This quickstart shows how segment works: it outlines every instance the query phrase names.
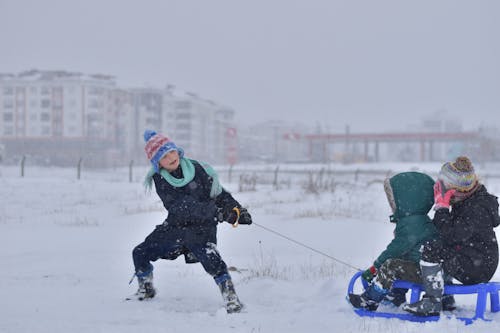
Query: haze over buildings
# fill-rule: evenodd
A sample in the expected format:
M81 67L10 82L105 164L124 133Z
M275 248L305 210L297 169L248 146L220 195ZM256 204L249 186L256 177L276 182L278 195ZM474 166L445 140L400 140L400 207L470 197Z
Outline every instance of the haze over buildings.
M312 126L320 123L335 133L344 132L347 125L352 132L375 132L404 130L407 123L416 123L427 114L442 110L461 121L465 131L500 122L500 2L493 0L440 0L402 1L396 0L360 1L316 0L311 1L267 0L242 1L224 0L199 1L153 0L145 2L131 0L83 1L49 0L1 0L0 5L0 38L2 45L0 56L0 72L21 72L32 68L109 74L117 77L122 87L163 87L170 84L230 107L236 111L235 118L242 127L275 119Z
M225 163L235 158L231 152L236 143L228 139L235 136L233 110L191 93L180 92L170 85L164 88L145 88L125 89L117 85L114 77L101 74L85 74L76 72L31 70L13 74L0 74L0 138L5 145L6 155L11 157L28 154L47 163L72 164L80 158L85 158L88 164L97 166L115 164L120 165L132 159L141 161L145 160L143 151L144 143L142 135L145 129L153 129L175 138L176 142L193 156L212 162L218 161Z
M1 0L0 5L0 72L16 76L34 68L46 73L72 73L72 77L58 78L59 85L50 84L49 94L40 86L40 95L31 93L38 83L23 81L0 94L4 101L0 128L7 155L34 152L35 138L68 138L64 144L71 156L86 154L88 159L117 161L128 159L143 160L141 129L150 126L165 132L199 159L224 163L234 160L284 161L329 160L436 159L461 151L466 152L482 149L481 156L495 156L484 142L451 142L383 143L379 137L337 138L341 142L331 142L335 135L362 133L405 132L478 132L490 136L500 124L500 2L492 0L471 1L459 0L404 2L392 0L350 2L333 0L291 1L286 0L241 2L229 0L198 1L152 0L145 3L131 0L87 1L43 0ZM89 149L105 148L109 153L99 157L77 142L85 138ZM85 92L74 99L72 89ZM23 139L13 147L16 136ZM97 140L110 140L105 145Z

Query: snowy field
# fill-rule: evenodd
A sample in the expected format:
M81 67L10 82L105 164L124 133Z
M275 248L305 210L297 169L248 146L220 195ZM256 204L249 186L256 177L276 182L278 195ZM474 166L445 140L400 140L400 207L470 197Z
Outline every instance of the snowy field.
M257 225L233 227L226 223L218 226L218 247L226 263L237 270L231 272L240 298L246 305L244 313L227 315L223 308L220 293L212 278L205 273L200 264L186 265L182 258L172 261L159 260L155 264L155 284L159 293L154 300L145 302L124 301L125 297L136 292L136 281L128 285L133 270L131 251L165 218L166 213L155 193L149 196L145 194L141 184L142 170L137 170L133 182L129 182L127 170L84 171L79 181L73 169L46 169L31 167L21 179L18 167L0 166L0 264L0 332L287 332L500 332L500 314L486 314L493 322L479 321L467 326L457 319L442 318L439 322L420 324L397 320L359 318L345 300L347 285L355 270L351 266L364 269L369 266L391 239L393 227L388 221L390 211L380 181L340 182L335 188L318 194L308 193L299 186L274 190L271 185L257 185L257 191L239 193L236 181L229 183L222 177L222 182L240 202L249 208ZM458 296L458 315L472 316L475 299L469 296ZM344 264L300 246L259 227L265 226L350 265ZM488 178L486 184L490 192L500 196L500 179ZM380 166L399 172L414 169L414 165ZM478 174L497 171L497 166L485 166ZM428 172L437 172L439 165L426 165ZM493 279L500 282L500 270Z

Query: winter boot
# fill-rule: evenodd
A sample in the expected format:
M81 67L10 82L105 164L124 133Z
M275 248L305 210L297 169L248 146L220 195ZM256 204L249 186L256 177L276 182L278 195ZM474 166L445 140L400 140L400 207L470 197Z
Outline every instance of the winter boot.
M438 316L442 310L442 300L444 287L443 272L440 264L432 263L421 261L421 270L425 292L423 299L417 302L403 306L403 309L418 316Z
M231 313L240 312L243 306L239 300L234 288L231 278L228 273L221 276L215 279L218 285L222 295L223 300L224 300L227 313Z
M376 283L371 283L367 288L361 295L353 294L349 294L348 298L353 307L365 309L371 311L376 311L380 302L382 301L387 294L387 290L384 289Z
M445 294L442 298L442 310L445 311L453 311L457 309L454 296L452 295Z
M153 286L153 275L152 271L145 273L137 272L136 275L138 279L138 283L139 285L138 290L135 295L137 299L141 301L153 298L155 296L156 292Z
M445 311L452 311L456 310L456 306L455 299L453 295L444 294L442 298L442 310ZM445 285L448 285L453 283L453 277L445 273L444 276L444 281Z
M398 307L404 303L406 302L406 294L408 290L404 288L394 288L389 290L388 294L385 296L384 301L387 301L391 303L395 306Z

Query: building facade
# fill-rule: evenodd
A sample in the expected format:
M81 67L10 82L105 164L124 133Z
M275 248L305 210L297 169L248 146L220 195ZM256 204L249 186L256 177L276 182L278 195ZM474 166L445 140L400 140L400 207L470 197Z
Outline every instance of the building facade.
M237 155L234 149L237 145L237 136L233 135L235 130L234 119L234 110L217 104L212 101L201 98L195 94L189 93L181 93L170 88L165 90L163 101L164 105L163 109L167 111L163 113L161 130L173 139L178 146L182 147L185 151L186 155L198 159L212 163L219 164L235 163L237 159Z
M234 111L189 93L178 94L171 85L164 89L150 88L128 89L117 87L114 77L100 74L88 75L76 72L31 70L15 74L0 74L0 143L5 150L3 160L14 161L26 155L40 163L63 165L74 165L81 158L88 166L110 166L123 165L131 160L145 164L143 133L145 129L154 129L168 135L180 146L184 148L188 156L211 162L227 163L228 147L234 144L234 140L228 142L226 132L233 127Z
M86 156L88 160L101 158L101 147L113 146L113 140L116 136L115 117L111 103L113 93L116 89L116 84L113 77L99 74L87 75L75 72L30 70L16 74L0 74L0 136L6 147L6 156L20 155L29 155L36 159L40 159L48 163L63 164L67 161Z

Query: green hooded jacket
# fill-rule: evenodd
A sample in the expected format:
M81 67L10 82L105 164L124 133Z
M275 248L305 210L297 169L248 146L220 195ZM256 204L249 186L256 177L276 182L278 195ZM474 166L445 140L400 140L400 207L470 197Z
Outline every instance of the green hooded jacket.
M384 186L388 199L394 214L391 217L391 222L396 222L396 227L394 233L394 238L383 252L379 256L375 261L374 265L377 269L388 259L395 258L417 262L418 263L421 255L420 248L425 241L433 239L437 236L437 230L432 221L427 215L434 203L434 195L433 188L434 182L432 178L425 174L417 172L404 172L385 180Z

